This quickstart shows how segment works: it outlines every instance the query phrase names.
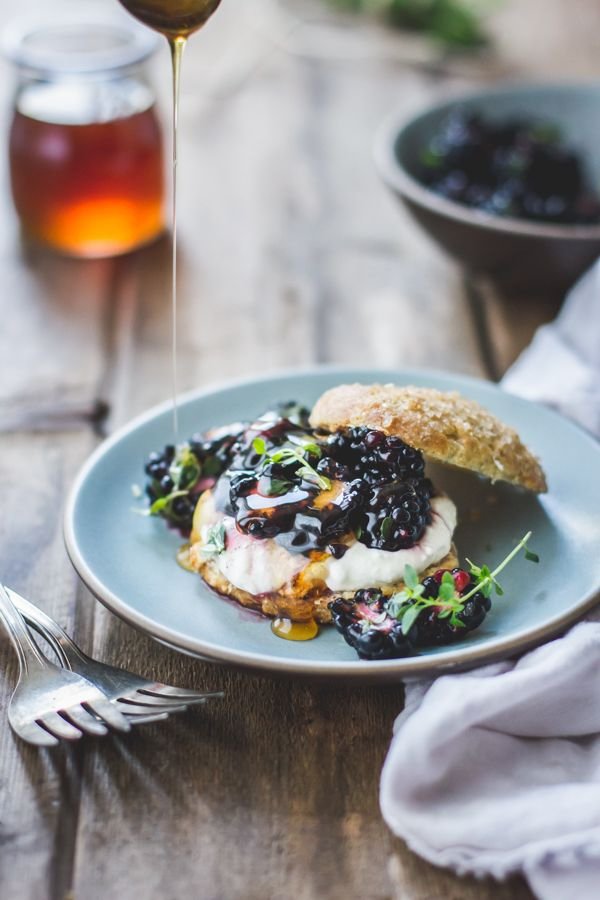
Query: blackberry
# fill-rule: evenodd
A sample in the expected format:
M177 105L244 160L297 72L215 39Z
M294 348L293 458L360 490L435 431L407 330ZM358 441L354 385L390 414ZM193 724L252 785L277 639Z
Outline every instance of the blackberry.
M175 454L175 447L172 445L167 445L163 452L152 452L149 456L144 468L145 473L154 481L160 482L164 477L168 477L169 473L169 469Z
M339 432L328 437L323 449L325 454L346 468L351 476L360 477L369 484L374 485L401 480L422 479L424 475L424 460L422 454L402 441L399 437L386 435L382 432L364 427L354 427L343 432Z
M196 499L189 496L180 496L174 498L170 504L170 517L176 524L180 523L187 530L191 530L192 522L196 503Z
M466 603L462 611L457 614L457 618L462 622L462 626L452 625L449 618L439 618L441 609L437 607L430 607L423 610L419 615L408 633L407 637L415 647L443 645L462 638L465 634L480 626L491 607L491 600L478 590ZM470 592L475 585L470 575L458 567L451 571L459 596ZM450 570L438 570L435 574L422 582L425 589L423 596L434 599L438 596L439 588L444 572Z
M424 485L422 489L420 483L406 481L371 487L360 514L357 519L358 529L357 533L359 541L368 547L392 552L414 546L420 539L431 520L431 511L428 486Z
M220 429L208 436L196 435L189 442L190 448L196 457L201 466L203 476L217 478L230 464L244 428L241 424L224 429Z
M479 591L472 596L457 615L462 625L452 625L448 617L441 618L442 607L430 606L422 609L405 636L402 632L402 623L391 615L387 606L387 599L380 590L373 588L356 591L352 600L336 598L329 605L334 626L363 659L386 659L406 657L415 654L421 647L445 645L459 639L480 625L491 607L491 601ZM421 582L424 588L423 598L436 600L443 574L446 570L440 570ZM461 595L469 592L475 587L471 576L462 569L457 568L452 571L457 594Z
M439 588L439 582L432 576L428 576L421 582L424 588L423 597L426 598L433 598L437 597Z
M584 162L576 151L562 143L557 129L544 123L513 118L502 123L487 121L480 115L459 111L448 117L423 154L419 177L421 181L449 200L480 209L492 214L548 222L576 224L598 223L600 219L600 199L586 177Z
M146 485L146 493L152 503L151 512L164 518L184 535L188 535L192 529L194 509L201 490L197 485L205 479L214 479L228 467L231 459L231 451L239 435L238 429L243 426L234 426L233 430L229 428L213 432L210 436L194 436L187 445L177 448L173 445L167 445L163 452L151 452L145 465L145 472L149 479Z
M354 648L361 659L374 660L383 660L413 655L414 651L410 643L402 634L400 623L396 622L386 615L383 606L384 598L379 590L357 591L356 598L360 595L365 598L357 603L339 598L332 601L329 605L334 625L350 646ZM384 621L379 624L371 623L367 611Z
M327 456L321 459L317 465L317 469L318 473L332 480L347 481L351 478L350 470L347 466L331 457Z

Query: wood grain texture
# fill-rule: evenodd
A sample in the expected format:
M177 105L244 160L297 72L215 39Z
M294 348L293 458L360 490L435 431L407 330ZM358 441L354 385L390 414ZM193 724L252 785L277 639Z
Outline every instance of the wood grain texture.
M358 74L352 65L316 63L279 54L269 55L261 67L216 110L204 101L182 118L181 172L186 172L193 154L212 162L195 168L181 202L180 385L188 388L213 379L320 361L435 365L481 373L477 340L459 276L398 211L374 176L370 154L371 132L390 106L432 97L437 85L389 64ZM73 882L75 897L100 898L107 883L123 898L138 897L141 885L149 897L250 898L388 898L401 889L408 896L443 896L448 886L463 898L482 897L482 885L443 874L414 857L386 830L377 807L378 776L402 698L401 687L371 690L262 678L188 660L141 637L103 611L96 614L94 653L134 668L143 660L148 672L175 683L225 689L227 699L171 724L89 749L86 756ZM167 245L121 264L122 296L114 301L133 334L114 341L113 369L121 373L108 394L115 424L169 394L169 276ZM506 889L485 885L488 897L507 896ZM393 859L405 859L399 886ZM526 889L514 882L511 897L528 896ZM460 358L452 351L460 341Z
M65 562L61 525L64 498L75 469L89 453L94 443L93 436L87 431L77 433L0 435L0 494L2 498L2 514L0 518L0 569L2 581L34 600L82 642L91 632L92 618L78 612L75 602L78 586L75 574ZM0 708L3 712L0 733L0 897L10 900L26 900L62 896L70 881L76 824L79 802L82 748L38 751L21 743L11 732L4 714L17 674L13 650L2 630L0 634Z
M128 736L40 754L17 743L5 725L0 731L0 897L4 900L99 900L111 895L122 900L238 900L338 898L345 900L525 900L532 895L520 878L501 884L459 878L423 862L387 831L377 805L378 775L402 701L402 686L368 689L261 677L188 659L141 636L100 607L78 583L62 549L59 511L74 473L96 441L93 431L106 403L109 430L170 394L169 246L167 241L115 262L79 263L21 246L6 191L0 205L1 322L0 389L0 577L42 605L96 656L179 685L225 689L227 699ZM258 17L228 3L186 54L182 100L180 382L183 389L230 377L319 362L428 366L478 374L501 373L549 311L524 299L506 304L479 284L480 317L454 266L423 236L378 183L370 158L373 129L390 109L410 108L504 72L548 73L559 59L561 75L577 74L597 66L596 1L579 0L571 37L563 25L565 0L506 0L492 22L500 46L495 61L446 59L430 47L365 24L360 29L313 3L287 3L284 14L305 20L296 26L265 2ZM15 676L11 650L0 637L0 708L5 708ZM167 96L165 54L155 66L164 102ZM538 49L531 53L525 23L535 24ZM0 93L5 100L11 83L3 81Z

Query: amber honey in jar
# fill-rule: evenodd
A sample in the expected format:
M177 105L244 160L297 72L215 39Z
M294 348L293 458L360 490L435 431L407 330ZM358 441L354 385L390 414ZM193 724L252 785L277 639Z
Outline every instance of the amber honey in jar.
M75 21L56 15L53 22L16 24L7 31L5 46L18 70L18 81L9 140L10 178L14 203L26 235L65 253L83 257L103 257L125 253L157 238L164 230L164 179L162 134L155 107L154 96L143 71L143 64L155 49L156 38L125 16L98 16Z

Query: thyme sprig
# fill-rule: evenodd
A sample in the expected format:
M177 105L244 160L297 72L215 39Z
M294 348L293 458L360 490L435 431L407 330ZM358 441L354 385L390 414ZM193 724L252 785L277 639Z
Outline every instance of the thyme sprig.
M161 516L176 523L180 520L172 508L173 501L180 497L188 496L199 480L202 474L202 467L198 459L191 449L188 443L178 446L169 468L169 476L173 483L173 488L169 493L156 498L146 510L137 510L140 514L148 516Z
M225 550L226 542L226 535L224 523L220 522L205 527L202 531L202 541L200 549L203 554L212 556L221 554Z
M405 567L404 578L405 588L390 597L386 606L389 615L401 622L402 634L407 634L423 610L434 607L438 610L438 617L442 619L447 618L452 626L459 628L466 626L460 617L468 601L479 591L488 599L494 590L499 597L504 591L496 578L512 560L523 550L526 560L538 563L539 557L527 547L532 532L528 532L506 557L492 570L486 565L478 566L468 559L469 570L474 586L462 596L457 592L453 576L449 571L444 573L441 580L437 597L423 597L425 588L420 582L416 571L410 564Z
M266 441L260 436L253 439L253 449L263 457L265 463L277 463L285 467L296 465L295 473L322 490L328 490L332 487L330 479L320 474L309 461L311 456L321 459L322 451L316 442L308 437L291 434L288 437L289 442L296 445L283 447L272 450L268 450Z

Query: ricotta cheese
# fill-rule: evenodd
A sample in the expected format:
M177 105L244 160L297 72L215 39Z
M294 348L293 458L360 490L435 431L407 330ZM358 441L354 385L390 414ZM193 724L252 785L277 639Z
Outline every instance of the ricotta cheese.
M237 530L234 518L226 517L223 520L226 532L226 550L216 557L216 564L219 570L233 585L253 595L257 595L276 591L292 580L309 563L309 559L301 554L292 554L272 539L259 540L242 534Z
M457 519L455 504L446 495L431 499L432 521L425 531L419 543L413 547L392 552L368 547L358 541L351 545L344 555L339 559L332 558L328 561L326 583L332 591L353 591L368 587L377 587L393 584L403 579L404 567L408 564L414 567L418 573L444 558L450 550Z
M354 542L340 559L329 558L324 562L326 586L333 591L349 591L392 584L402 580L405 565L410 564L419 573L445 557L450 550L457 517L455 504L447 496L438 496L431 500L432 520L418 544L411 548L391 552L367 547L359 542ZM206 526L222 520L225 530L226 549L214 557L215 564L223 576L239 589L254 595L276 592L291 581L312 562L302 554L292 554L272 539L263 540L250 537L239 532L232 517L224 516L216 510L212 496L207 494L194 522L200 534L204 534ZM202 539L192 547L192 556L202 559Z

